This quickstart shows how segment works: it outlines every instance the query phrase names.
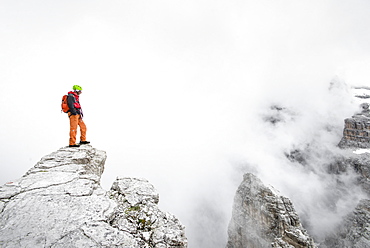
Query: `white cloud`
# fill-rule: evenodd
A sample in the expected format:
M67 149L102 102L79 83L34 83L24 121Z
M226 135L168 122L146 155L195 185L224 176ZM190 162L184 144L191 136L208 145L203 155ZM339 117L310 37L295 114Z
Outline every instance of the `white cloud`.
M203 207L222 217L216 232L218 237L203 237L202 245L225 242L227 223L230 217L233 194L242 177L235 168L247 161L265 181L274 183L294 199L298 199L290 189L303 180L319 183L312 189L313 184L302 187L300 192L321 191L325 185L321 185L316 175L297 168L285 160L284 152L310 144L312 152L319 153L320 148L333 149L342 132L343 119L351 115L356 107L347 97L345 88L328 92L329 83L336 73L349 84L355 85L368 83L369 51L367 47L369 18L367 1L216 1L142 1L64 1L60 3L46 3L42 1L9 1L1 3L0 24L0 45L2 73L0 77L0 123L1 145L0 160L2 171L0 181L4 183L20 176L44 155L68 143L68 121L65 115L59 113L60 98L75 84L80 84L85 89L81 99L90 138L96 148L106 150L108 154L105 173L102 179L103 187L108 188L116 175L146 177L156 186L161 194L161 206L178 216L187 227L190 245L200 247L200 222L207 224L207 218L197 219L197 210ZM266 114L271 114L270 104L279 104L288 110L282 114L286 121L273 127L261 121ZM293 174L280 174L288 167ZM312 219L318 216L312 213Z

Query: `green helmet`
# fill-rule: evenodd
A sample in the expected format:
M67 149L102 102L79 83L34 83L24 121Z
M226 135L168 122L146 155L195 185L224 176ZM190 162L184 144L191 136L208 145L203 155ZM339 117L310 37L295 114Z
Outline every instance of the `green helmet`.
M82 91L82 87L78 85L74 85L73 88L73 90L80 91Z

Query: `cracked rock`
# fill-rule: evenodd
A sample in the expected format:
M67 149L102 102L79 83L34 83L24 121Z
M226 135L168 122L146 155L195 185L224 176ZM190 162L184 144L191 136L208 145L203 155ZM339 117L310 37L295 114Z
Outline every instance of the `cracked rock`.
M229 236L227 248L262 247L287 248L313 248L317 247L313 240L302 226L297 213L295 211L293 205L289 199L283 196L274 188L265 186L262 181L252 174L245 174L242 182L237 190L234 200L233 212L228 231Z
M0 187L0 247L4 248L17 247L51 247L55 248L68 247L128 247L132 248L151 247L171 247L175 244L179 247L187 247L187 242L184 232L184 228L173 215L160 211L157 206L159 197L153 186L147 181L142 179L117 179L113 186L111 191L107 192L100 187L100 178L103 172L106 158L106 153L86 145L79 148L73 148L65 147L44 157L20 179L8 183ZM135 205L128 205L146 211L141 213L125 215L126 207L130 202ZM160 230L165 235L159 240L152 241L152 232ZM118 225L113 225L114 222L132 224L130 228L125 229ZM170 215L172 219L170 224L160 219L166 217ZM143 226L148 226L149 221L155 223L149 230ZM152 242L160 243L165 246L159 246ZM117 197L112 196L113 190Z

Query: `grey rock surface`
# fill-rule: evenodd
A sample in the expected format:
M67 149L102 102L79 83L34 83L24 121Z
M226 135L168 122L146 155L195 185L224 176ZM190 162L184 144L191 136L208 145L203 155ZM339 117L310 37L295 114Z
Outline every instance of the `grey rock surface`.
M343 133L343 136L339 144L339 147L344 148L354 147L359 148L370 148L370 117L363 115L356 115L351 118L349 118L345 119L345 125Z
M358 204L354 211L347 215L341 222L322 243L319 247L326 248L364 248L370 247L370 172L370 149L360 149L357 146L353 147L347 147L345 151L350 151L349 155L338 159L338 163L333 167L340 168L339 171L345 172L352 170L356 172L357 176L357 184L361 187L364 194L363 199Z
M234 200L232 218L230 222L228 232L229 236L227 248L261 248L274 247L285 248L300 247L298 248L308 247L312 248L316 246L306 231L302 226L298 216L290 200L280 194L274 188L265 186L262 181L252 174L245 174L242 182L238 188Z
M352 153L353 154L340 159L338 163L342 171L353 169L357 174L358 185L361 186L365 195L365 199L361 200L354 211L347 216L325 241L321 247L334 248L347 248L351 247L356 248L361 248L370 247L370 160L370 108L370 91L368 87L357 87L358 93L354 96L360 100L360 111L350 118L345 119L345 124L342 138L338 146Z
M364 199L359 203L354 212L348 215L339 227L335 230L333 230L333 235L327 238L324 243L321 247L334 248L366 248L370 247L370 200Z
M142 248L151 247L185 247L187 242L184 233L184 228L176 217L170 213L162 212L157 205L159 201L159 195L151 184L146 179L130 178L120 178L115 181L108 195L119 204L109 219L109 223L114 227L122 231L129 233L134 236Z
M337 157L335 163L332 163L329 168L329 172L333 174L347 173L350 171L354 171L356 174L356 184L360 186L366 198L370 198L370 149L351 149L347 148L346 151L349 153L345 156L341 156Z
M354 89L360 91L354 94L354 98L359 100L359 111L350 118L344 120L345 123L343 132L343 136L339 144L339 147L344 148L370 148L370 111L369 107L370 105L369 98L370 90L366 87L359 87Z
M251 174L245 174L244 178L235 195L232 217L228 231L229 236L227 248L236 248L294 247L347 248L361 248L370 247L370 109L370 90L366 87L357 87L355 91L355 100L359 105L359 110L350 118L345 119L344 134L338 146L343 149L335 151L326 162L320 165L322 175L329 175L333 182L324 203L329 209L328 213L332 212L336 215L335 222L330 230L326 230L322 235L310 226L312 232L316 231L315 236L321 244L315 244L301 224L297 214L288 198L282 196L271 187L266 186L257 178ZM297 149L292 149L285 153L286 159L309 171L313 168L310 164L311 151L308 146ZM283 108L271 108L270 114L264 119L274 125L287 119L281 117L287 117ZM347 202L344 209L340 202L344 197ZM306 218L305 223L310 224Z
M100 178L103 172L106 158L105 152L97 150L88 145L78 148L63 148L44 157L20 179L8 183L0 187L0 248L11 247L115 247L187 247L187 240L184 232L184 228L176 217L171 214L162 212L158 208L159 195L148 181L141 179L127 178L115 180L111 191L104 191L100 185Z

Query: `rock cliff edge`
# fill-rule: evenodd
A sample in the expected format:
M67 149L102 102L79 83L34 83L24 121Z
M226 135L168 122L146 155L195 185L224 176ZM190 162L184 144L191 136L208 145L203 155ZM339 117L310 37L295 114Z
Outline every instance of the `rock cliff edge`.
M0 247L70 247L135 247L139 248L148 247L162 248L167 247L187 247L187 240L185 236L184 227L174 215L161 211L158 207L159 196L154 187L146 179L128 178L117 178L110 191L103 190L100 185L100 178L103 172L106 158L106 153L87 145L79 148L62 148L44 157L20 179L8 183L0 187Z

